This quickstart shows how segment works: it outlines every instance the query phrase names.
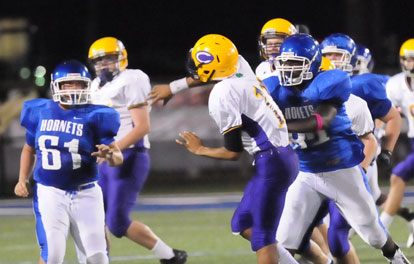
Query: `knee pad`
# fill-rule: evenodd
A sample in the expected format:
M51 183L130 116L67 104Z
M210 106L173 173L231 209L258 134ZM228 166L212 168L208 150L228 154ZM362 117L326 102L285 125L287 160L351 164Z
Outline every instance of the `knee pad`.
M100 252L98 252L89 257L87 257L87 264L108 264L109 262L108 256L104 253Z
M350 243L349 245L348 235L349 229L334 229L329 228L328 233L328 244L331 252L333 256L338 257L342 257L346 255L350 249Z
M125 219L124 217L112 217L106 219L106 224L111 233L118 238L120 238L125 235L127 230L131 223L131 220L128 218Z

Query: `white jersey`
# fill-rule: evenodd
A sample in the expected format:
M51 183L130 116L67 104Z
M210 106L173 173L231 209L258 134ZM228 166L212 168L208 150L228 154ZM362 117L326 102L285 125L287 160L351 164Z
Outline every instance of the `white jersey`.
M407 83L404 71L391 77L388 81L386 85L387 96L392 102L396 107L400 107L403 113L408 121L408 131L407 136L410 138L414 138L414 89L410 89L409 85Z
M91 85L92 99L92 103L109 106L115 109L120 115L121 124L117 136L114 138L118 141L127 135L132 129L134 125L130 114L129 109L142 106L147 104L146 99L146 95L150 92L151 88L149 77L143 72L140 70L127 69L116 76L112 81L107 83L103 86L99 87L100 78L95 78ZM143 139L143 146L149 148L150 146L147 134Z
M252 69L248 62L240 55L239 54L238 61L237 70L235 74L237 78L238 77L242 77L251 78L255 79L256 78L255 74Z
M274 147L287 146L289 142L286 123L282 113L279 108L268 93L266 88L260 86L260 83L254 78L240 78L235 77L221 81L216 84L210 94L209 101L209 111L210 115L215 121L219 127L220 133L224 134L229 131L235 128L242 127L242 142L245 150L251 154Z
M258 79L263 80L275 74L274 70L272 68L272 61L266 60L267 61L262 61L256 68L255 73Z
M346 112L352 122L351 129L353 131L359 136L362 136L370 132L373 132L374 128L374 123L368 107L366 101L361 98L352 94L351 94L349 98L345 103Z

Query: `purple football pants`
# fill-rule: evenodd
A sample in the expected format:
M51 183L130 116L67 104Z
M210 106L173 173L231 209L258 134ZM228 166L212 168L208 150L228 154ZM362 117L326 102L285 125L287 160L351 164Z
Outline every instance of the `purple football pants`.
M103 193L105 209L105 222L111 233L117 237L121 237L125 235L127 230L131 224L130 213L147 178L150 166L150 159L146 149L144 148L132 148L123 151L124 160L123 165L116 167L111 167L106 163L104 163L98 167L99 179L98 184L101 186Z
M248 183L245 189L243 197L233 216L231 224L233 233L240 233L247 229L252 228L251 244L252 249L256 251L268 245L275 243L276 232L284 205L287 189L297 176L299 169L299 164L297 156L290 146L286 147L280 147L257 153L255 156L255 161L256 173Z
M392 172L394 174L401 178L407 183L410 179L414 178L414 139L410 139L411 147L411 152L406 158L406 159L397 164L394 168Z

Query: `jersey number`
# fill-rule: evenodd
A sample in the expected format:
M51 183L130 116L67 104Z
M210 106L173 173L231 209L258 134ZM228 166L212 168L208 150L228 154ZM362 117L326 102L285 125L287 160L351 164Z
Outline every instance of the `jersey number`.
M289 133L290 139L292 143L292 147L295 149L304 149L310 147L319 145L328 141L329 139L325 130L322 130L316 133Z
M59 170L62 166L61 162L61 158L60 151L56 149L51 149L46 148L46 141L50 141L50 146L58 146L59 141L59 137L43 135L38 138L38 142L42 155L42 165L43 169L50 170ZM73 170L77 169L81 167L81 156L78 152L79 144L79 139L73 139L70 141L64 143L64 147L68 148L68 149L71 154L73 165ZM49 162L49 155L52 157L51 162Z

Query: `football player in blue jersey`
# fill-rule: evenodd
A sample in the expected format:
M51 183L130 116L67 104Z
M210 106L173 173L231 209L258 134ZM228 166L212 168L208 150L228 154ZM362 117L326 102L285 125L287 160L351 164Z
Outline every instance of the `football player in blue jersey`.
M391 100L387 98L387 94L385 90L385 84L390 76L370 73L372 69L372 56L368 48L362 45L355 45L352 39L347 35L338 33L327 37L322 44L322 53L326 56L335 61L337 66L347 65L354 75L350 77L353 85L352 93L366 100L371 113L371 118L386 122L386 136L383 144L381 153L376 162L372 162L367 169L367 177L370 188L377 205L383 205L387 199L387 195L382 194L378 184L378 177L377 162L380 170L384 171L388 174L391 167L391 153L388 149L392 151L395 145L395 141L399 134L399 129L401 126L401 119L398 110L391 104ZM408 222L414 218L414 213L408 208L397 205L394 214L398 214ZM380 217L385 227L388 228L392 221L392 216L388 213L393 210L388 209L386 203ZM350 54L355 52L354 59L346 60L347 56L341 56L341 54Z
M380 223L376 209L375 203L363 180L363 172L359 164L363 159L363 145L359 139L351 130L351 122L345 112L344 103L348 98L351 92L351 81L349 75L345 72L337 69L318 73L322 56L317 42L311 36L304 34L297 34L289 37L282 43L280 54L275 60L280 85L276 86L270 82L263 81L272 91L273 98L281 108L288 123L288 128L291 134L291 140L295 144L300 163L300 171L297 178L288 190L285 206L280 223L277 235L277 240L293 253L297 251L302 239L310 226L324 198L330 198L345 216L349 222L365 241L372 246L382 250L384 256L393 263L409 263L399 248L394 242Z
M52 74L51 87L54 99L36 99L25 102L21 114L21 125L26 128L26 141L21 154L19 180L15 187L15 195L27 198L29 191L27 185L28 179L34 166L34 178L33 203L36 220L36 233L41 250L40 263L63 263L68 233L70 232L78 248L86 257L88 263L108 263L106 247L104 224L104 210L102 192L97 183L97 158L111 166L122 165L123 157L114 139L120 125L120 118L118 113L109 107L90 105L90 76L86 67L78 61L70 60L59 64Z
M352 86L352 93L360 97L366 101L370 110L373 119L379 119L386 124L385 135L382 141L381 148L381 152L377 158L378 169L380 173L384 173L388 176L390 175L392 166L392 153L400 132L401 126L401 118L397 109L393 107L391 102L387 97L385 85L389 76L380 75L369 73L351 76ZM354 41L347 35L340 33L336 33L326 37L321 44L322 54L333 62L337 69L341 69L350 73L355 65L357 58L355 55L357 50Z

